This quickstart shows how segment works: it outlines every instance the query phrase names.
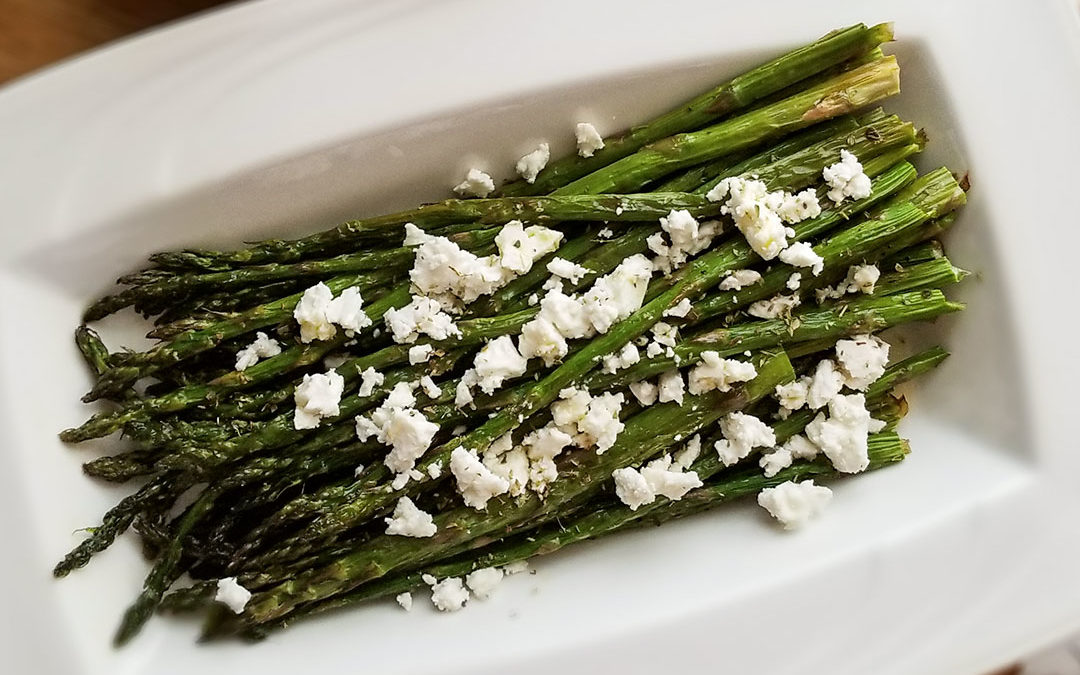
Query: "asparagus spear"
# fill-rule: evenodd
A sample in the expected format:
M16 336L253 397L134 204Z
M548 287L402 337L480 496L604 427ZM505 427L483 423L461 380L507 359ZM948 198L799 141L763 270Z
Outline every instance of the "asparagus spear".
M898 68L894 57L886 57L840 75L792 97L701 130L683 133L644 147L636 152L554 191L555 195L629 192L677 170L748 148L762 142L806 127L815 122L830 119L858 109L899 91Z
M817 41L783 55L707 92L659 117L616 136L605 138L605 146L588 159L573 155L550 163L538 175L534 183L516 182L505 185L502 192L507 195L540 194L551 192L583 176L600 170L648 145L667 137L699 128L736 111L747 108L755 102L830 67L848 60L892 39L892 27L886 23L870 28L858 25L830 33Z

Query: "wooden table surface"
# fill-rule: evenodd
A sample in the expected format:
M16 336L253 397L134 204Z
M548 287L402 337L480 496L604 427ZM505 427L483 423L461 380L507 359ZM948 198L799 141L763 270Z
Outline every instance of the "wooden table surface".
M64 58L155 25L176 19L218 5L225 4L226 0L0 0L0 84Z

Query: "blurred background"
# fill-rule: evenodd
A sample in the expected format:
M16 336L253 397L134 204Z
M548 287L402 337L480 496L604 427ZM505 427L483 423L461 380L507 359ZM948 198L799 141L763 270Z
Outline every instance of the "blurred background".
M0 84L59 60L143 29L224 4L227 0L0 0Z
M16 78L90 49L152 27L240 0L0 0L0 85ZM1022 664L1011 665L990 675L1080 675L1080 637L1072 641L1031 656Z

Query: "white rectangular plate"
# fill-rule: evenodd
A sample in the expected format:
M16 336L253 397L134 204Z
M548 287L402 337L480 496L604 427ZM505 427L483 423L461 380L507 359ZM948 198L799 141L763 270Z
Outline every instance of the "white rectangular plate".
M1078 46L1074 10L1067 2L989 3L931 0L873 5L857 2L720 3L690 0L663 3L575 2L266 0L225 10L127 41L0 90L0 374L0 526L6 540L0 575L6 582L0 636L6 672L210 674L658 672L976 673L1080 626L1080 503L1074 482L1080 468L1074 422L1077 377L1074 252L1080 249L1076 209L1067 200L1080 151ZM88 414L76 400L89 384L70 337L84 303L153 250L303 232L345 217L379 212L441 197L476 160L505 178L515 159L539 139L550 139L555 155L571 149L573 122L592 118L607 132L644 119L752 64L843 24L896 20L904 93L886 106L927 128L932 144L918 163L972 172L970 203L950 238L950 256L978 274L954 293L971 308L919 334L944 341L956 354L918 389L903 428L915 451L901 466L840 484L829 515L798 534L781 534L750 504L575 549L536 563L537 575L512 578L494 598L455 615L437 615L422 602L408 615L390 603L305 622L255 647L234 643L195 646L195 625L158 618L132 646L118 652L109 645L116 620L140 586L146 566L127 539L62 583L50 579L50 567L122 492L85 481L78 464L91 450L62 447L54 434Z

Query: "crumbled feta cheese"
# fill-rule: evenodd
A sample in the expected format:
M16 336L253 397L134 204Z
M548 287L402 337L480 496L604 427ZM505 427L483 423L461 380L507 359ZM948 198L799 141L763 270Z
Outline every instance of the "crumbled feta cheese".
M435 239L435 237L424 232L421 228L417 227L414 223L409 222L404 225L405 236L402 245L407 247L420 245Z
M755 270L743 269L730 272L720 283L718 287L720 291L738 291L747 286L757 283L762 280L762 275Z
M838 395L829 400L827 417L821 412L807 425L805 432L808 439L820 448L837 470L847 473L856 473L865 470L869 464L867 445L867 438L870 433L878 431L883 427L883 423L872 419L865 407L865 398L862 394Z
M793 291L797 291L801 286L801 281L802 277L801 273L795 272L790 275L785 285L787 289Z
M632 343L627 343L622 349L615 353L604 356L602 361L603 365L602 370L606 373L612 374L622 369L638 363L640 359L640 355L636 346Z
M537 293L533 293L528 296L527 301L529 306L536 306L539 302L539 297Z
M810 382L810 378L804 377L789 383L775 386L775 396L782 408L791 411L796 410L806 405Z
M663 316L672 316L678 318L685 318L692 308L689 298L683 298L680 302L673 306L668 308L663 311Z
M644 255L636 254L625 259L610 273L598 279L583 297L583 305L595 330L600 333L606 333L615 322L623 320L631 314L641 308L653 271L653 265Z
M516 497L524 493L529 481L529 461L524 448L520 447L514 447L511 435L508 433L493 442L483 453L483 464L496 475L506 480L509 486L509 494Z
M309 343L315 340L328 340L336 334L336 328L327 316L327 311L333 299L333 291L325 284L320 282L315 285L306 289L294 309L293 315L300 328L300 338L302 343Z
M582 278L589 274L590 270L578 264L566 259L560 257L556 257L548 263L546 267L549 272L554 275L568 280L575 285L580 282Z
M784 193L783 201L778 210L778 214L786 223L797 223L807 219L814 218L821 214L821 207L815 190L810 187L796 194Z
M606 392L597 396L593 396L589 402L588 411L578 422L578 429L595 443L597 454L601 454L614 445L617 436L624 428L624 423L620 421L619 417L624 400L623 393L613 394Z
M783 444L783 449L791 453L794 458L805 459L811 459L819 455L820 449L802 434L796 434Z
M673 466L683 470L688 469L700 456L702 449L702 444L700 435L696 434L687 441L685 448L674 455Z
M689 490L699 487L703 484L695 471L683 471L682 467L677 465L673 466L671 456L666 455L648 463L639 470L629 467L624 467L613 471L612 476L615 482L616 494L622 502L635 511L642 506L652 503L659 495L675 501L681 499Z
M296 406L294 417L294 428L298 430L317 428L322 418L339 415L339 405L344 389L344 378L333 369L324 374L305 374L301 383L295 387L294 400Z
M797 242L790 245L779 253L779 257L781 261L796 267L809 267L814 277L820 275L824 268L824 258L815 252L810 244L805 242Z
M723 417L720 422L720 427L724 439L715 442L714 446L721 460L725 466L729 466L748 456L754 447L772 447L776 445L776 439L773 430L758 418L742 412L734 412Z
M270 338L263 332L256 332L256 338L251 344L237 352L235 366L236 371L243 371L256 363L262 358L267 358L275 356L281 353L282 349L280 344L277 340Z
M391 517L383 518L387 525L385 533L389 535L395 535L418 538L425 538L434 536L437 531L437 527L434 523L431 514L419 509L409 497L401 497L398 501Z
M658 379L658 399L661 403L668 402L674 402L681 406L683 402L685 385L682 375L677 369L671 369L661 374Z
M394 597L396 601L405 611L411 611L413 598L410 592L403 592Z
M781 470L790 466L793 461L793 454L788 450L781 447L770 452L763 454L758 464L763 468L765 476L770 478L775 476Z
M365 465L359 463L354 470L354 478L358 478L364 473L365 469Z
M530 184L534 183L538 174L547 164L550 158L550 151L549 144L545 142L540 144L537 148L519 159L516 165L517 172Z
M465 583L471 591L473 596L481 600L489 598L503 578L504 572L501 568L490 567L476 570L465 576Z
M527 560L520 560L509 563L502 568L507 576L523 573L529 570L529 565Z
M422 344L411 347L408 352L409 364L414 365L426 362L429 360L434 350L430 344Z
M343 328L347 336L352 336L355 332L372 325L372 319L362 310L363 300L359 289L355 287L345 288L340 295L335 298L327 305L325 314L327 320Z
M832 491L827 487L815 485L812 479L799 482L787 481L775 487L763 489L758 496L758 503L780 522L785 529L797 529L819 514L832 499Z
M409 304L401 308L389 308L383 316L387 328L392 332L394 341L399 344L410 344L416 341L420 334L425 334L436 340L444 340L452 336L461 337L461 333L449 315L443 311L441 305L436 300L419 296L413 296Z
M701 362L689 371L688 388L690 394L697 395L713 390L724 392L729 391L734 383L751 381L758 374L753 363L721 358L718 352L710 350L701 353Z
M369 367L361 373L361 378L362 382L357 392L358 396L365 397L372 395L376 387L382 385L385 380L385 376L381 373L377 372L373 367Z
M223 603L232 611L237 614L241 614L252 596L252 593L238 583L236 577L226 577L218 580L215 595L215 601Z
M456 480L458 489L466 505L479 510L483 510L491 498L508 492L510 487L507 480L495 474L482 463L475 450L467 450L463 448L456 448L451 452L450 469Z
M844 148L840 152L841 161L824 168L822 174L823 178L830 188L827 194L828 198L838 204L846 198L856 199L863 199L871 195L871 180L863 171L862 165L853 154Z
M756 301L749 306L747 313L752 316L764 319L774 319L790 316L793 309L799 305L801 301L798 295L778 295L768 299Z
M873 335L864 334L837 341L835 348L837 361L844 376L844 385L859 391L865 391L870 385L884 374L888 362L890 345Z
M645 380L641 380L630 384L629 388L631 392L637 400L643 406L650 406L657 401L658 393L657 386Z
M520 274L528 273L537 259L557 249L563 237L562 233L556 230L538 226L524 227L521 221L513 220L506 223L495 238L496 246L499 252L499 264L504 268Z
M808 385L806 404L812 409L818 409L824 406L839 394L843 386L844 380L843 374L837 370L835 362L827 358L818 363Z
M651 329L653 336L653 341L665 347L675 347L678 335L678 330L676 326L661 321L653 325Z
M529 463L529 482L531 489L539 494L543 494L546 490L547 486L557 478L558 470L554 460L565 448L573 442L572 436L553 425L548 425L542 428L532 432L523 439L522 444L526 450Z
M432 585L431 601L434 606L441 611L449 612L460 610L469 599L470 593L464 586L461 578L455 577L449 577Z
M620 205L621 206L617 206L615 210L615 214L616 216L620 216L624 212L624 208Z
M853 266L851 274L851 285L855 286L857 290L865 294L872 295L874 292L875 286L880 276L880 271L877 266L873 264Z
M462 375L456 386L455 393L455 407L462 408L473 403L473 398L471 388L476 385L478 381L478 377L474 369L468 369Z
M657 268L667 274L680 267L688 260L689 256L697 254L711 245L713 237L719 232L719 224L715 221L700 223L686 210L672 210L667 216L659 219L662 230L667 233L671 241L670 245L664 242L661 233L656 233L647 239L648 247L658 256L654 261Z
M487 394L492 394L500 387L505 380L523 375L527 368L527 360L519 352L512 338L508 335L504 335L488 342L478 353L474 360L474 368L477 374L479 387Z
M603 228L597 233L597 237L601 239L608 239L612 237L614 233L610 228Z
M440 388L429 375L423 375L419 381L419 385L429 399L436 399L440 397L442 392Z
M575 131L578 153L581 157L586 158L592 157L596 151L604 148L604 142L602 136L593 124L586 122L581 122L576 125Z
M486 197L495 190L495 185L491 176L485 172L475 168L471 168L467 173L464 181L453 188L453 191L463 196L473 196L482 198Z
M654 358L664 353L665 349L661 344L655 341L652 341L648 343L646 350L646 356L649 358Z
M439 429L438 425L426 419L422 413L414 408L416 401L409 383L401 382L394 386L384 402L368 417L356 416L356 430L358 438L363 441L372 436L379 442L392 447L384 459L384 464L399 475L398 479L402 487L409 479L406 475L414 469L415 463L429 447Z
M787 230L781 217L776 210L783 202L782 193L769 193L764 182L757 180L745 180L734 177L725 179L707 193L705 198L715 202L724 201L721 212L732 217L736 225L754 252L767 261L775 258L787 244ZM774 195L781 195L777 199Z
M524 325L518 342L519 352L525 359L536 357L542 358L547 366L552 366L560 360L568 353L569 347L565 338L553 322L546 317L539 315Z

